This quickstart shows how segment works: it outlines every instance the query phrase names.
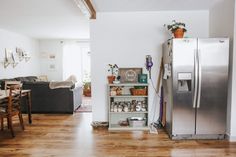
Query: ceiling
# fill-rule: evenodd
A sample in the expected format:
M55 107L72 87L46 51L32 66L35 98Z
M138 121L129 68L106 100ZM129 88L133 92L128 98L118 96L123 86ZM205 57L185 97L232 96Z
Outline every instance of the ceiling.
M49 38L64 39L89 39L89 20L84 17L79 8L75 5L74 0L0 0L0 29L4 29L23 34L30 36L34 38L43 39Z
M218 3L225 0L92 0L94 5L95 5L96 10L100 12L106 12L133 11L154 11L173 10L205 10L210 8L217 3Z
M75 4L74 0L0 0L0 29L4 29L23 34L27 35L34 38L41 39L89 39L89 20L84 17L80 10ZM149 11L172 10L205 10L210 8L217 3L225 0L92 0L93 3L97 12L108 12L131 11Z

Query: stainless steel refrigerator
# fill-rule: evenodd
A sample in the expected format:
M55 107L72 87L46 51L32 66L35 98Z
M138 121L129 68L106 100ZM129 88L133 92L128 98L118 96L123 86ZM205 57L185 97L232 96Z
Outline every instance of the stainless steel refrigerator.
M228 78L229 45L229 38L208 38L204 39L192 38L184 38L182 39L172 39L163 44L163 58L164 68L163 87L164 91L163 101L166 108L166 129L171 139L223 139L225 135L226 127L227 98Z

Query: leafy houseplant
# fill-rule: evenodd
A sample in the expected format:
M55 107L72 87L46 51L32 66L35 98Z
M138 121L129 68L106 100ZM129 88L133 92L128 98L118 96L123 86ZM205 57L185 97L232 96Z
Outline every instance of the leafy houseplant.
M174 34L175 38L183 38L184 32L188 31L187 30L185 27L185 23L180 22L176 22L174 19L172 22L172 24L167 25L163 25L166 26L168 30L172 32Z
M110 75L107 76L108 80L108 81L110 84L113 83L114 79L115 80L118 70L118 66L115 64L108 64L109 67L108 72L110 72Z

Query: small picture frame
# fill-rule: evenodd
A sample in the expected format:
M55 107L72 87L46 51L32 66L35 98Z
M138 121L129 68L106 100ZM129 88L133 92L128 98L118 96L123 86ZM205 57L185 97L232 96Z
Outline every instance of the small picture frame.
M18 63L20 60L18 54L15 52L12 53L12 58L13 62Z
M49 54L49 59L55 59L56 57L56 55L54 54Z
M56 65L52 63L52 64L49 65L49 70L51 71L55 71L56 69Z
M119 72L120 80L121 83L138 83L138 75L141 74L142 74L142 68L119 68Z
M6 47L5 52L5 61L9 61L8 62L12 61L12 50L11 49L7 49Z
M16 53L18 54L19 60L20 61L22 61L24 58L24 53L22 49L18 47L16 47Z

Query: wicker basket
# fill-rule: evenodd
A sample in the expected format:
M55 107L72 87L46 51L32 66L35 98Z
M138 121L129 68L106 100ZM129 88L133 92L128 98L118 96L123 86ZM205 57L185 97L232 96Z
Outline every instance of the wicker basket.
M132 95L147 95L147 89L146 88L140 89L130 88L131 94Z

